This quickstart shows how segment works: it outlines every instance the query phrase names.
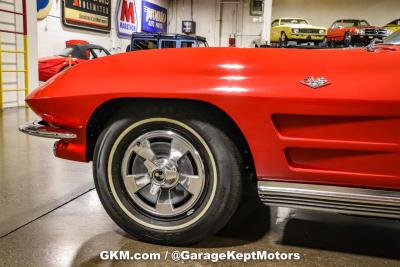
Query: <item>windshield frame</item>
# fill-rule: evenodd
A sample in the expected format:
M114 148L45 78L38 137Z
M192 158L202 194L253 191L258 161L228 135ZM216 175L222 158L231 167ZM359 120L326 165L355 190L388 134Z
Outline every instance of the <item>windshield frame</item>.
M289 18L285 19L280 19L279 24L282 25L310 25L308 21L305 19L300 19ZM296 21L301 23L291 23L291 21Z
M68 46L64 48L58 55L59 56L64 57L68 57L73 54L73 53L75 49L73 46Z

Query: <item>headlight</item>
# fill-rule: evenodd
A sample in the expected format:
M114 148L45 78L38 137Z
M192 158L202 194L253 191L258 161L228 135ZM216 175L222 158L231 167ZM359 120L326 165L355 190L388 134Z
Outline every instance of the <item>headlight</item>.
M320 31L319 29L319 34L325 34L325 30L321 29Z
M293 31L292 29L293 33L298 34L299 33L299 29L293 29Z
M357 32L357 34L361 35L365 35L365 30L363 29L358 29Z

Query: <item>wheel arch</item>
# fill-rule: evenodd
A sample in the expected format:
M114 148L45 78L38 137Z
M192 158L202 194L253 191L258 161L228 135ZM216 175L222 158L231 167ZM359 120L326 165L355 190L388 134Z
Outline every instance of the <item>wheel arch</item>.
M256 171L254 161L250 147L243 133L231 117L224 111L218 107L208 102L198 100L186 99L167 99L161 98L157 99L139 98L120 98L110 100L102 104L93 112L88 121L86 129L86 157L88 161L92 161L94 149L98 138L103 129L111 123L113 118L110 114L116 113L124 108L134 106L132 105L149 106L156 106L168 108L168 106L181 105L179 106L190 107L190 111L194 111L206 115L210 118L214 118L219 121L216 126L229 135L238 146L238 148L242 154L245 164L246 177L253 181L256 179Z

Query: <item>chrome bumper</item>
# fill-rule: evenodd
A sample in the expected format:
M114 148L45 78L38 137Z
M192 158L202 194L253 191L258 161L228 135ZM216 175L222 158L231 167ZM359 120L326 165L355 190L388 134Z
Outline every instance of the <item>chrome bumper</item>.
M262 202L266 205L306 209L335 212L353 215L357 215L392 218L400 219L400 192L380 190L357 188L322 185L304 184L296 183L259 181L258 184L258 192Z
M25 123L19 126L19 131L30 135L47 138L62 139L72 139L77 137L77 135L75 134L59 128L53 127L47 124L46 122L42 121L35 121L32 123Z

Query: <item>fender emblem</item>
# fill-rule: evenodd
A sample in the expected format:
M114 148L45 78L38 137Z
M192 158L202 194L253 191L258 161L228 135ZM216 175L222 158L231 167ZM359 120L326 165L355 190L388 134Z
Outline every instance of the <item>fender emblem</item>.
M325 86L329 85L330 83L326 78L322 77L318 77L315 79L311 76L310 76L301 81L300 82L300 83L312 88L315 89Z

